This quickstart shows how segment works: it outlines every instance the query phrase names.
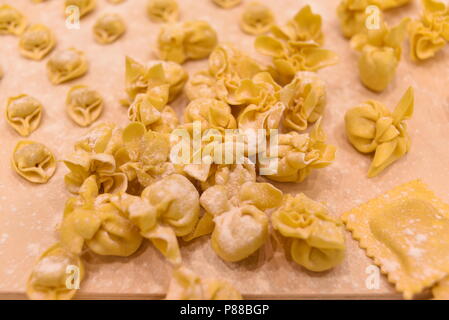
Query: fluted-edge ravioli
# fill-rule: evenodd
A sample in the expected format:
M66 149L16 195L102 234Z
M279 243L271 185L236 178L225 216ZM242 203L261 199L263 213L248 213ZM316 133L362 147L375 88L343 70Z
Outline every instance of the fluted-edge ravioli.
M36 60L41 60L53 50L55 46L56 42L55 37L52 31L47 26L40 24L35 24L28 27L25 32L21 36L19 42L19 48L21 55L29 59Z
M6 110L6 117L7 121L20 135L25 137L30 135L39 125L42 117L43 107L41 103L36 99L32 97L25 94L22 94L17 96L9 98L7 103Z
M18 35L22 34L25 29L27 24L27 20L23 14L13 7L7 4L2 4L4 5L0 5L0 34L7 34Z
M87 72L88 68L88 63L86 58L84 52L78 50L73 48L68 48L70 49L60 50L54 53L47 63L47 69L49 78L52 83L56 85L78 78L82 76Z
M44 145L38 142L27 140L22 140L17 143L14 149L11 161L14 169L17 173L25 179L33 183L42 184L47 183L49 179L53 176L56 170L56 160L52 152Z
M250 2L246 7L240 19L240 26L243 31L248 34L255 35L259 35L268 32L274 24L275 20L274 16L271 10L266 6L258 2Z
M126 31L126 26L124 21L120 15L113 13L105 14L98 18L93 28L94 37L97 42L101 44L109 44L114 42L120 38Z
M103 108L103 99L101 95L96 91L91 89L85 85L76 85L71 88L67 94L66 103L67 112L71 119L80 126L84 127L88 126L98 119L102 112Z
M96 1L98 0L65 0L65 5L64 9L70 6L75 6L79 8L80 17L83 17L93 11L96 7Z
M147 7L147 14L150 19L154 22L158 22L165 23L175 22L179 20L179 8L178 4L176 0L149 0Z

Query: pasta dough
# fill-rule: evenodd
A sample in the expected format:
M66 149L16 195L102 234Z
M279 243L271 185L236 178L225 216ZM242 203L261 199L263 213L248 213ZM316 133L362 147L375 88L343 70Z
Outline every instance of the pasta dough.
M415 180L396 187L387 193L343 214L342 218L347 228L359 243L360 247L365 249L367 254L388 276L388 280L393 283L398 291L402 292L405 298L409 299L448 275L449 269L449 249L447 245L449 241L449 235L447 231L449 227L449 206L437 198L431 190L420 180Z
M48 76L51 82L56 85L78 78L82 76L87 72L88 68L88 63L83 52L77 50L73 48L64 50L58 51L51 57L47 63Z
M13 7L7 4L2 4L4 5L0 5L0 34L7 34L18 35L22 34L26 27L27 23L27 19L23 15L23 14Z
M154 22L160 22L164 23L171 22L175 22L179 20L179 8L178 4L176 0L149 0L147 8L147 13L150 19Z
M67 95L66 101L66 105L68 114L72 120L80 126L84 127L88 126L98 119L102 112L103 108L103 99L97 91L89 89L89 87L82 85L77 85L72 87L69 91Z
M434 299L439 300L448 300L449 298L449 276L440 281L433 287L432 292Z
M12 166L19 175L30 182L40 184L47 183L49 179L53 176L56 170L56 161L52 152L43 144L37 142L26 140L19 141L14 149L12 159Z
M27 30L22 34L20 38L19 45L20 52L24 57L35 60L41 60L52 51L55 46L56 41L53 32L49 28L44 25L40 24L34 24L27 28Z
M246 7L241 17L240 22L240 26L243 31L249 34L254 35L259 35L265 33L269 31L273 25L275 20L274 16L270 9L264 5L258 2L250 2Z
M413 88L410 87L404 95L392 113L382 104L376 101L370 100L359 106L352 108L346 113L345 118L346 133L350 142L359 152L366 153L375 153L373 160L368 172L368 177L374 177L387 167L400 158L410 150L411 143L404 120L411 118L413 114L414 102Z
M70 6L75 6L79 8L80 17L83 17L91 12L95 9L97 0L65 0L65 8L69 7Z
M271 220L274 228L284 236L293 239L291 244L290 251L292 257L295 262L309 270L317 272L325 271L330 269L341 263L344 257L345 245L342 223L338 220L334 219L328 215L328 211L325 205L310 199L301 193L294 197L290 195L285 196L281 207L273 213Z
M241 0L212 0L215 4L225 9L229 9L234 7L238 5L243 1Z
M96 41L101 44L109 44L114 42L118 39L124 34L126 30L126 26L123 20L120 15L116 14L105 14L98 19L93 28L94 36Z
M7 121L20 135L25 137L30 135L34 131L36 130L40 123L43 111L43 107L41 103L36 99L25 94L22 94L17 96L9 98L7 103L6 110L6 117Z

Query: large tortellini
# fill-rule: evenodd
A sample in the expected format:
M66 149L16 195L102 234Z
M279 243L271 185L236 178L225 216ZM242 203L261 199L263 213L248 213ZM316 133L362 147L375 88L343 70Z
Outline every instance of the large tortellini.
M84 277L84 267L79 256L67 250L58 242L43 253L34 267L30 276L27 282L27 287L26 291L29 298L37 300L64 300L71 299L75 294L78 288L77 287Z
M240 22L240 26L243 31L249 34L254 35L259 35L265 33L269 31L273 25L275 20L274 16L272 12L269 8L262 4L257 2L252 2L248 4L243 13Z
M7 4L2 4L4 5L0 5L0 34L9 34L18 35L22 34L26 27L27 23L26 19L21 12Z
M377 175L387 167L407 153L409 151L411 142L407 131L407 127L404 121L408 119L413 115L414 101L413 89L409 88L400 101L392 113L381 103L376 101L370 100L360 105L350 109L345 116L346 134L351 144L361 153L375 153L373 160L368 172L368 177L373 177Z
M94 36L96 41L101 44L107 44L115 42L118 39L124 34L126 30L126 26L123 20L120 15L116 14L105 14L98 19L93 28Z
M284 236L292 239L290 250L291 255L294 261L305 268L312 271L319 272L328 270L341 263L344 257L345 245L343 225L340 221L329 216L326 206L310 199L302 193L294 197L290 195L286 195L282 205L278 210L273 213L271 220L274 228Z
M51 82L56 85L78 78L82 76L87 72L88 68L88 63L84 53L80 51L73 48L57 51L50 59L47 64L48 75Z
M354 36L351 40L351 44L355 49L360 51L361 55L358 63L360 79L365 86L370 89L377 92L384 91L394 77L398 65L401 58L402 48L402 43L405 36L409 19L405 18L398 25L390 29L385 23L378 29L372 30L368 30L364 33L360 33Z
M24 57L35 60L41 60L48 54L52 51L55 46L56 41L53 33L47 26L40 24L34 24L27 28L27 30L22 34L20 38L19 45L20 52Z
M26 140L19 141L14 149L12 159L12 165L16 172L25 179L31 182L42 184L47 182L54 174L56 170L56 161L52 152L43 144L37 142Z
M157 44L159 55L162 60L171 61L181 64L190 59L202 59L208 57L217 44L218 41L216 32L206 21L188 21L183 23L177 23L167 24L162 27L158 37Z
M43 106L39 101L32 97L25 94L22 94L17 96L9 98L6 109L6 118L8 123L22 136L28 136L39 126L41 119L43 110Z
M78 7L79 11L79 17L82 17L88 14L94 10L96 6L96 1L98 0L65 0L65 7L66 9L71 6L75 6ZM67 15L67 10L66 13Z
M147 8L147 13L150 19L154 22L160 22L164 23L171 22L176 22L179 18L179 8L178 4L176 0L149 0Z
M67 95L66 102L67 112L70 117L74 122L83 127L89 126L91 124L101 115L103 108L103 99L100 94L96 91L91 89L87 86L83 85L76 85L70 89Z

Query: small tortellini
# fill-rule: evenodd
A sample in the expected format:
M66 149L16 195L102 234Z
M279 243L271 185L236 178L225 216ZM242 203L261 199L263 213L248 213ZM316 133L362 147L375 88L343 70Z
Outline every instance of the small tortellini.
M80 126L84 127L88 126L98 119L102 112L103 108L103 99L100 94L96 91L91 89L87 86L83 85L76 85L71 88L67 94L66 103L67 112L71 119Z
M233 8L234 7L238 5L243 1L241 0L212 0L215 4L225 9Z
M154 22L160 22L164 23L171 22L175 22L179 20L179 8L178 4L176 0L149 0L147 8L147 13L150 19Z
M87 72L88 68L88 63L86 59L85 54L81 51L77 50L73 48L69 48L71 49L61 50L56 52L49 60L47 64L48 75L51 82L56 85L78 78L82 76Z
M0 5L0 34L7 34L18 35L22 34L26 27L27 23L26 19L23 14L13 7L7 4L2 4L4 5Z
M25 94L21 94L21 95L9 98L6 109L6 117L7 121L20 135L25 137L30 135L39 125L41 120L43 110L43 106L39 101L32 97Z
M53 176L56 170L56 160L52 152L44 145L38 142L24 140L18 142L14 149L11 162L14 169L21 177L33 183L42 184L47 183L49 179Z
M84 266L79 256L68 251L59 242L44 252L40 257L33 269L27 283L26 293L29 298L35 300L67 300L72 298L75 294L78 288L77 287L84 277Z
M124 34L126 30L126 26L123 20L120 15L116 14L105 14L98 19L93 28L94 36L96 41L101 44L109 44L114 42L118 39Z
M377 175L387 167L407 153L409 151L411 142L407 131L407 127L404 121L412 117L414 108L414 97L413 88L410 87L403 96L393 112L391 113L382 103L372 100L366 102L347 111L345 118L346 133L349 140L355 149L362 153L375 153L373 160L368 172L368 177L373 177Z
M167 24L162 27L158 37L157 44L159 55L162 60L171 61L181 64L190 59L200 59L208 57L217 44L218 41L216 32L206 21L188 21L184 23L175 23Z
M272 12L269 8L262 4L257 2L250 2L246 7L242 15L240 22L240 26L243 31L249 34L254 35L259 35L265 33L269 31L273 25L275 20L274 16Z
M328 270L341 263L344 257L345 247L345 240L342 222L329 216L326 206L307 197L301 193L294 197L290 195L285 196L281 207L272 214L271 221L274 228L284 236L292 239L290 250L291 255L294 261L300 265L311 271L320 272Z
M339 5L337 9L337 14L340 22L340 26L342 30L343 35L348 39L359 32L365 30L365 24L367 17L366 8L371 4L371 0L342 0Z
M78 7L80 16L78 17L82 17L93 11L95 9L97 0L65 0L65 7L66 9L71 6L75 6Z
M37 60L41 60L48 54L52 51L55 46L56 41L53 33L47 26L40 24L34 24L27 28L25 32L21 35L20 39L19 44L20 53L25 57L29 59Z

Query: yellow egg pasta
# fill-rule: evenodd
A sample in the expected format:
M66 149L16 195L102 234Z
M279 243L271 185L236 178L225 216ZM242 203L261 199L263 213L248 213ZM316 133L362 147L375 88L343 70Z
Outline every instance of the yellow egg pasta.
M432 289L432 294L434 299L437 300L448 300L449 298L449 276L445 278L437 283Z
M341 29L344 36L349 39L356 34L362 31L366 31L366 23L368 15L366 11L367 7L373 4L373 0L342 0L337 8L337 15L339 19ZM379 2L383 0L377 0Z
M44 145L37 142L26 140L22 140L17 143L14 149L11 162L14 169L21 177L33 183L42 184L47 183L54 174L56 170L56 160L52 152Z
M243 1L241 0L212 0L216 5L222 7L220 8L228 9L232 8L238 5Z
M43 106L39 101L32 97L25 94L22 94L17 96L9 98L7 103L6 110L6 120L20 135L25 137L30 135L34 131L36 130L40 123L42 116L43 110Z
M240 19L240 26L243 31L248 34L253 35L258 35L263 34L269 31L273 25L275 21L274 15L270 9L266 6L258 2L250 2L246 7Z
M147 14L150 19L154 22L169 23L175 22L179 20L179 8L178 4L176 0L149 0L147 7Z
M79 11L80 17L83 17L93 11L96 7L96 1L98 0L65 0L65 8L67 8L71 6L74 6L78 7Z
M97 42L101 44L109 44L114 42L120 38L124 34L126 30L126 26L124 21L119 14L104 14L97 20L93 28L94 37Z
M87 86L83 85L76 85L71 88L67 94L66 103L67 112L69 116L74 122L80 126L85 127L91 125L95 121L96 121L101 114L103 109L103 99L100 94L96 91L91 89Z
M21 36L19 42L19 46L20 52L23 56L29 59L36 60L41 60L52 51L55 46L56 42L53 32L46 26L41 24L35 24L28 27L25 32Z
M88 68L88 63L84 53L73 48L62 50L58 51L51 57L47 63L48 76L51 82L56 85L78 78L82 76L87 72Z
M119 4L125 1L126 0L109 0L107 1L113 4Z
M0 7L0 34L7 34L18 35L22 34L25 29L27 25L27 20L23 14L13 7L7 4L2 4Z

